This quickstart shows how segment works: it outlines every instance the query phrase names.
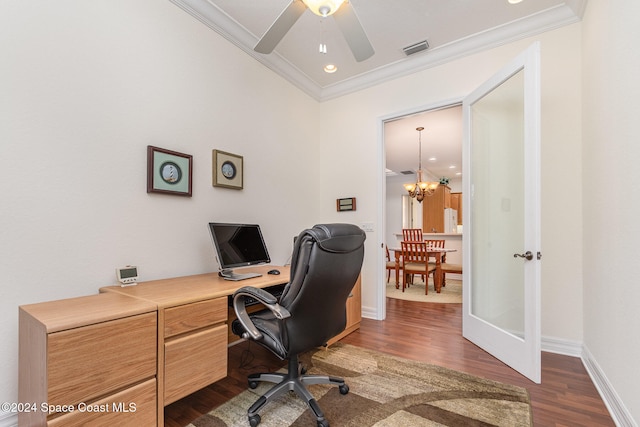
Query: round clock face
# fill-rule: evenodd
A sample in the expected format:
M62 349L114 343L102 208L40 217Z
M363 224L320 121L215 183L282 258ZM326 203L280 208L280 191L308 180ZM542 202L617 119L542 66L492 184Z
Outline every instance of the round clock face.
M180 168L176 163L168 161L163 163L160 167L160 176L162 177L163 181L169 184L177 184L181 180L182 176L182 172Z
M231 180L232 179L236 176L236 166L230 161L225 161L221 166L221 172L224 177Z

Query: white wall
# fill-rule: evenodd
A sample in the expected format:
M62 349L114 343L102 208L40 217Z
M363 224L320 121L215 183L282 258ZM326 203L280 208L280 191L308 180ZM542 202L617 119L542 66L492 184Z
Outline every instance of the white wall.
M640 354L640 341L637 336L640 329L640 287L634 271L638 263L638 243L640 235L640 170L638 163L640 156L640 131L638 126L640 86L638 75L640 68L640 56L638 52L640 4L637 0L590 0L584 19L583 137L584 141L583 157L584 265L584 343L611 385L623 401L634 419L640 421L640 401L639 397L640 372L636 367Z
M17 401L18 305L97 293L99 287L114 284L116 267L136 263L144 280L216 271L217 267L206 225L210 220L260 222L274 263L284 264L291 251L293 236L304 228L323 221L318 208L318 169L314 165L319 140L315 131L319 104L255 61L168 1L146 0L64 0L58 1L0 2L0 157L4 166L0 187L0 337L0 402ZM154 145L194 155L193 198L146 193L146 145ZM220 149L244 156L245 182L242 192L211 187L211 149Z
M325 162L329 162L347 146L360 153L360 159L350 167L360 184L359 188L366 191L367 199L357 207L366 210L367 217L375 217L378 204L376 182L384 173L383 165L377 164L380 153L378 124L381 119L409 111L416 111L451 100L460 100L535 40L540 40L542 69L542 227L543 231L542 298L543 315L542 330L544 336L578 342L582 342L582 269L580 249L582 240L580 174L581 135L580 130L581 34L580 23L543 34L534 38L506 45L343 97L323 103L324 122L334 124L323 131ZM383 269L383 265L374 263L375 256L382 260L384 254L380 244L391 230L376 230L375 235L369 235L363 285L363 312L368 313L374 311L379 302L376 298L376 269ZM339 178L329 175L322 183L322 195L345 185Z

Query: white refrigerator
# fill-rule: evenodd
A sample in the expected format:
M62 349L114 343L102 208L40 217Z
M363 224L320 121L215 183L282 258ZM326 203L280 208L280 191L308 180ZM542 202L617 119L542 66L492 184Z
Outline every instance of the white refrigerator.
M444 233L457 233L457 210L450 208L444 208Z

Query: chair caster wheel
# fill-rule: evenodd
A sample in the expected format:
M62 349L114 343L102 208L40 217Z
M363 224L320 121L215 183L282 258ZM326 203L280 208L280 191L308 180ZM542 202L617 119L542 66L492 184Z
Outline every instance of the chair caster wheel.
M346 384L339 386L339 390L340 394L344 395L348 394L349 390L349 386Z
M253 389L257 388L258 384L258 382L254 381L250 381L249 380L248 385L251 389Z
M257 415L250 416L248 417L249 423L251 427L255 427L259 425L261 421L261 419L260 415L256 414Z
M325 419L321 420L318 420L317 422L317 426L320 427L329 427L329 422Z

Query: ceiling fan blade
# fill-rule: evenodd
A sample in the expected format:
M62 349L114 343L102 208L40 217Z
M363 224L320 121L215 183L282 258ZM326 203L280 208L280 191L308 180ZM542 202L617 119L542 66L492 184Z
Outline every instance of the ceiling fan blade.
M350 2L345 2L333 15L338 26L341 30L357 62L363 61L371 57L375 52L367 37L365 32Z
M284 10L262 37L254 48L255 51L260 53L267 54L271 53L286 34L299 18L306 9L306 5L301 0L293 0Z

